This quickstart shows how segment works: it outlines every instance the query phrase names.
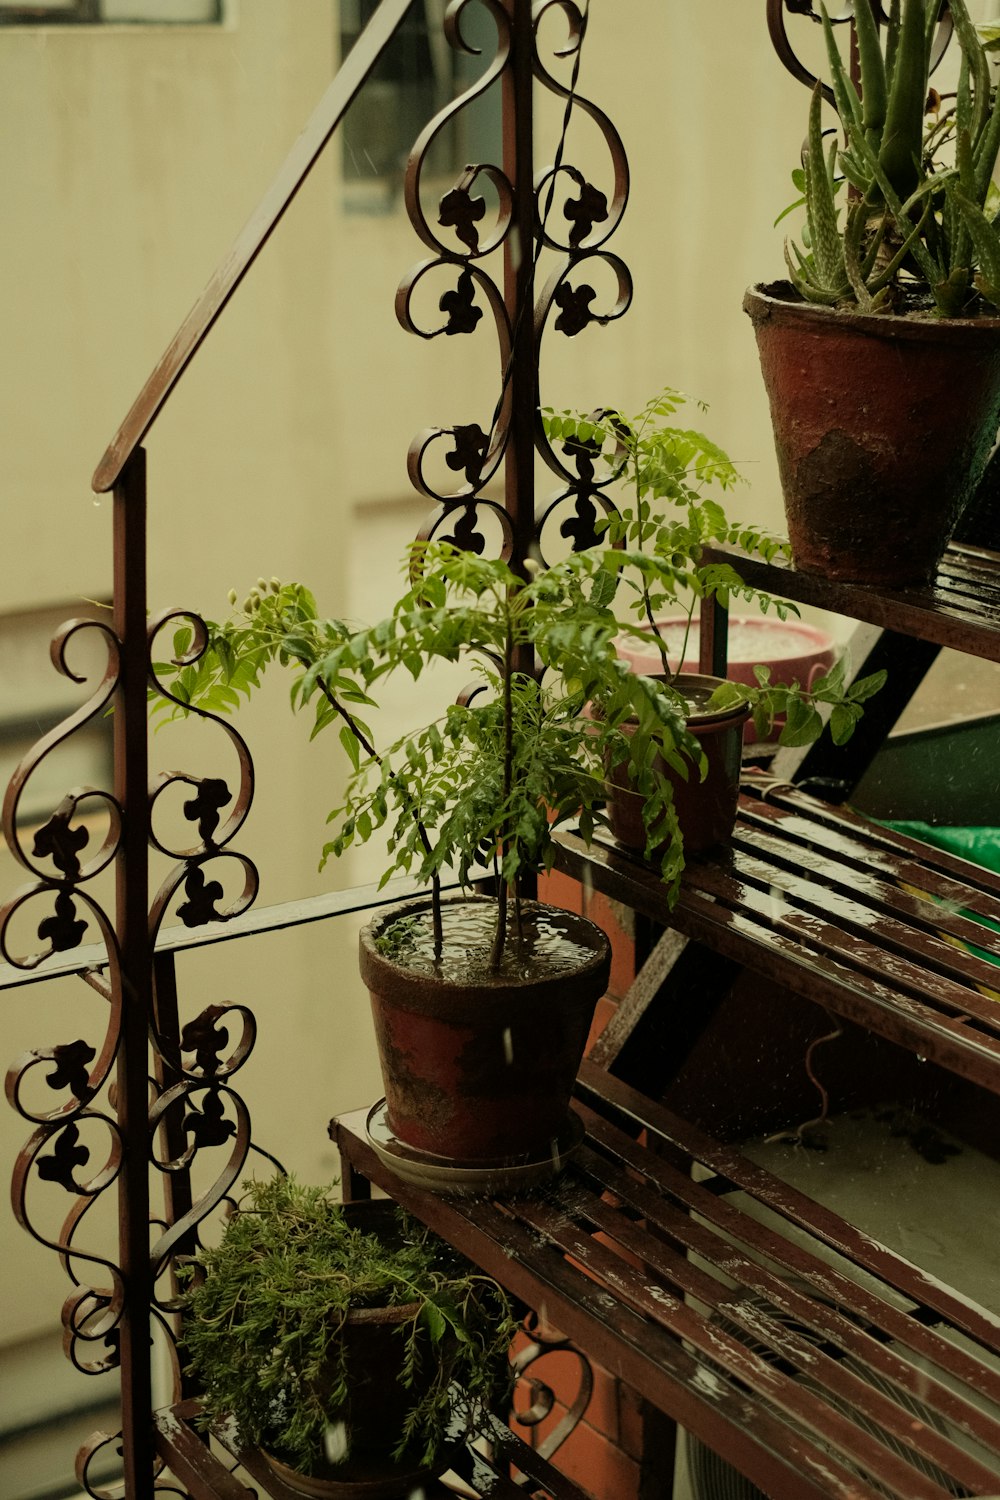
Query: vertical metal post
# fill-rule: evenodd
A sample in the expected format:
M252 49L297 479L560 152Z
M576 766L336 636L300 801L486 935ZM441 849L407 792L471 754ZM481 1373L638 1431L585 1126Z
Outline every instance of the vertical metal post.
M504 248L504 297L513 332L510 379L512 396L510 440L505 457L505 504L512 521L514 540L512 566L520 573L532 539L534 518L534 447L538 389L534 321L535 206L533 144L533 64L534 38L531 0L502 0L511 19L512 41L510 64L503 76L503 168L514 189L513 225Z
M114 489L114 626L121 648L121 672L114 713L115 795L123 811L122 837L116 859L116 927L120 946L123 1020L117 1067L117 1111L124 1149L119 1186L119 1264L125 1287L120 1336L124 1486L128 1500L144 1500L153 1493L153 1453L150 1324L152 1290L149 1245L149 1167L148 1030L151 1011L152 955L149 935L148 854L149 812L147 718L146 466L144 449L135 450Z

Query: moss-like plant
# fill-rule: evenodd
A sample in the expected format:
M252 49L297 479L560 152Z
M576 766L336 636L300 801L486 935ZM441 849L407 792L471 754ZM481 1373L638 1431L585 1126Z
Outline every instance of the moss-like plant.
M415 1393L401 1432L386 1432L386 1448L397 1458L433 1464L445 1437L475 1430L477 1414L503 1400L510 1387L509 1347L515 1331L507 1296L495 1282L470 1268L449 1246L397 1209L398 1232L385 1236L354 1226L329 1191L280 1177L266 1183L245 1183L245 1196L216 1247L201 1251L184 1296L184 1343L190 1369L203 1387L205 1421L233 1420L244 1443L265 1448L304 1474L311 1474L323 1459L326 1433L338 1429L352 1378L341 1333L351 1309L417 1304L415 1315L401 1326L400 1382Z

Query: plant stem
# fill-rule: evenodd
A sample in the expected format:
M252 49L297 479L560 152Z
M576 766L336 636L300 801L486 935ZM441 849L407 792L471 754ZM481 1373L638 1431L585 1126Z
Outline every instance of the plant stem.
M381 769L384 765L383 759L364 734L351 713L336 697L319 676L317 680L321 691L331 706L350 728L365 752ZM440 876L435 872L431 877L432 915L435 961L441 960L443 948L443 930ZM419 836L426 853L430 856L432 848L425 826L414 808L414 817ZM409 800L409 792L405 782L401 781L394 771L390 770L390 778L403 792ZM311 664L304 662L307 667Z
M513 770L513 721L512 678L514 649L513 614L510 601L508 597L504 602L505 614L505 632L503 666L502 670L504 739L503 760L503 806L509 807ZM500 840L501 872L498 890L498 913L496 930L491 958L491 968L495 973L500 969L506 938L508 894L507 883L502 874L503 855L507 845L507 838Z

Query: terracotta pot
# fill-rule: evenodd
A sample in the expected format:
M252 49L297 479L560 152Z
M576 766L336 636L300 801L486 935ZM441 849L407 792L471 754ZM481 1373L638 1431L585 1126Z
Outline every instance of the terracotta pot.
M770 406L793 560L798 569L833 579L896 587L923 582L932 576L961 513L983 474L1000 422L1000 318L955 319L851 313L805 303L787 282L748 289L743 306L753 322Z
M302 1475L264 1449L261 1454L271 1468L289 1488L303 1495L334 1500L393 1500L412 1493L427 1469L412 1462L394 1463L387 1455L396 1442L407 1413L421 1392L401 1384L405 1348L399 1330L417 1315L420 1304L414 1302L386 1307L358 1308L349 1311L341 1335L345 1343L349 1377L348 1403L337 1414L349 1436L350 1454L342 1463L322 1463L313 1475ZM398 1239L395 1205L386 1199L344 1204L344 1210L354 1226L391 1244Z
M496 980L481 965L475 977L413 971L380 952L375 943L396 920L430 912L429 897L380 914L360 933L360 974L369 989L391 1130L408 1148L465 1166L545 1157L567 1124L570 1097L597 1001L607 989L611 950L604 932L581 916L532 902L524 903L525 923L538 923L564 955L563 966L555 972L535 969ZM445 921L454 926L466 921L470 909L496 908L486 897L445 901Z
M750 715L750 708L739 706L719 712L704 712L696 706L708 701L721 679L691 674L678 677L674 684L696 707L688 719L687 728L696 737L709 765L703 781L694 762L687 781L660 759L658 768L672 783L675 809L687 856L703 852L726 842L731 836L737 812L744 726ZM646 831L642 816L643 797L629 788L627 765L619 765L612 774L607 811L614 837L627 848L642 853L646 848Z
M730 615L728 625L728 645L726 673L728 679L751 687L758 685L754 670L758 663L771 667L771 682L777 685L788 685L796 681L807 689L833 666L837 655L836 642L830 634L800 620L782 620L761 616ZM670 616L656 620L657 628L661 630L671 662L677 662L686 637L693 656L680 664L679 671L688 675L698 673L697 647L699 619L696 615L689 625L685 616ZM661 671L661 659L657 651L636 649L633 639L624 635L618 644L618 653L634 671L655 676ZM743 738L745 744L757 741L751 717L745 724ZM775 734L785 721L780 717L775 720Z

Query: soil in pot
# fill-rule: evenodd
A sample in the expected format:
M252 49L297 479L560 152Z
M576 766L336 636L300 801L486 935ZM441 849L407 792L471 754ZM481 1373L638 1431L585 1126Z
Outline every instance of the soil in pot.
M494 901L477 897L444 902L445 957L435 961L429 899L380 914L360 935L361 975L369 989L387 1103L388 1124L399 1141L416 1151L466 1167L543 1159L566 1128L570 1097L597 1001L607 988L611 950L604 932L583 917L534 902L522 903L520 935L512 909L503 967L497 975L489 965L497 909Z
M693 762L687 781L661 760L658 769L670 780L686 857L702 853L725 843L731 836L737 813L744 724L750 718L750 709L741 705L721 711L709 711L705 707L721 680L693 674L680 676L673 682L689 703L688 730L696 737L709 765L704 780ZM646 844L646 831L642 816L643 798L629 787L626 765L621 765L612 773L607 812L613 833L622 846L643 854Z
M839 580L895 587L926 582L933 574L963 510L978 485L997 434L1000 411L1000 318L939 319L934 317L852 313L809 304L786 282L749 289L743 304L754 325L771 414L793 560L798 569Z

